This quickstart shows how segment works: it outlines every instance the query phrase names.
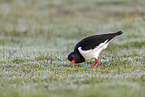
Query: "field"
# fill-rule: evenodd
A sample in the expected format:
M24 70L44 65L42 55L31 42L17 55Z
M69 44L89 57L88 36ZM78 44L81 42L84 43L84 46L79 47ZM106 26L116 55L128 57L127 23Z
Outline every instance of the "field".
M0 97L144 97L145 91L145 0L0 0ZM96 69L90 69L95 60L88 61L80 64L76 64L74 70L71 63L67 59L68 54L73 51L75 44L84 37L91 35L109 32L115 32L121 30L125 33L115 38L104 51L100 54L99 58L101 62Z

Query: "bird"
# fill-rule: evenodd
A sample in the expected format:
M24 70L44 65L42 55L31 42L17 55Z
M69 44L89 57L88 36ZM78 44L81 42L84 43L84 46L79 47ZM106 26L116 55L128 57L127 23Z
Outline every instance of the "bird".
M114 38L116 36L123 34L123 32L122 31L118 31L116 32L109 33L103 34L101 34L89 36L85 38L78 42L74 48L74 51L69 54L68 56L68 60L72 62L73 68L75 68L75 63L81 63L87 61L88 61L95 58L95 62L91 67L91 69L95 69L98 65L100 62L99 58L98 60L99 55L103 49L106 49L108 45Z

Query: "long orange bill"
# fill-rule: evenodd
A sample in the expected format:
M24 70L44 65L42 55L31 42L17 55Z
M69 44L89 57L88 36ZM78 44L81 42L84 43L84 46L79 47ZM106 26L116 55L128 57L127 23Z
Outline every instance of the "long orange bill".
M73 68L75 68L75 61L73 59L72 62Z

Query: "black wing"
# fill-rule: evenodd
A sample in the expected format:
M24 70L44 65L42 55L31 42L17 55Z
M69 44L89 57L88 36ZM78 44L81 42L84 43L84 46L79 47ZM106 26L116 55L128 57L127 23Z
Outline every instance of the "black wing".
M94 49L95 47L104 42L107 40L109 40L106 42L108 42L112 39L117 35L119 35L123 33L122 31L118 31L120 32L106 34L96 35L90 36L83 39L79 42L77 43L74 49L74 51L78 51L78 47L83 47L80 49L85 50Z

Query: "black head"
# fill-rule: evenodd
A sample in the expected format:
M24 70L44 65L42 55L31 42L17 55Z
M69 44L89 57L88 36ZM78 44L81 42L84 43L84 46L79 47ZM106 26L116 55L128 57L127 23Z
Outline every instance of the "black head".
M68 60L70 61L74 60L76 64L77 63L80 63L85 61L85 60L79 53L75 52L71 52L68 56Z
M74 58L75 52L71 52L68 56L68 60L70 61L74 60Z
M71 52L68 56L68 60L72 62L73 66L74 69L75 67L74 68L75 63L80 63L85 61L85 60L79 53L75 52Z

